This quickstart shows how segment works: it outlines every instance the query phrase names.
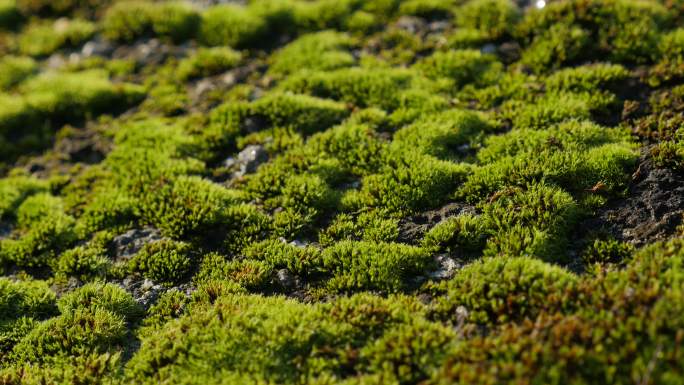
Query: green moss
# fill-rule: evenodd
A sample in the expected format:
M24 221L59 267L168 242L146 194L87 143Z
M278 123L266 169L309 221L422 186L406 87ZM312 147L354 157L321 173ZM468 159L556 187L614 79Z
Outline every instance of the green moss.
M186 243L167 240L160 240L146 245L128 262L130 271L139 272L144 276L156 282L173 284L171 283L177 283L187 278L194 265L194 254L190 245Z
M22 17L16 4L16 0L4 0L0 2L0 30L11 30L17 27L22 21Z
M487 226L483 218L469 214L463 214L445 219L430 229L425 235L421 243L424 247L437 252L446 251L460 253L469 253L481 251L484 247L488 231Z
M529 255L552 261L562 259L566 251L565 245L572 229L578 217L579 211L574 199L567 193L559 189L543 185L532 185L525 191L502 191L502 195L484 207L484 215L494 235L488 241L484 253L488 255L508 255L512 256Z
M122 344L126 331L125 323L121 316L100 308L92 309L78 309L43 322L38 325L27 335L16 344L9 359L17 363L33 363L48 362L66 356L79 356L106 352L114 346Z
M370 211L361 213L357 216L344 213L337 215L326 229L322 230L319 234L319 242L325 246L329 246L338 241L345 240L362 240L370 242L396 242L399 235L399 229L398 220L391 218L387 218L378 211Z
M628 178L627 172L636 160L636 155L632 149L629 137L625 131L620 129L607 129L592 123L584 122L570 121L536 133L530 130L515 130L503 135L487 139L484 148L477 154L483 166L476 168L458 193L470 200L484 199L507 186L524 186L530 182L544 180L555 183L578 194L590 189L600 182L604 185L599 193L621 192Z
M95 283L91 283L81 287L60 298L58 302L59 311L63 314L67 314L81 310L85 310L95 312L98 310L105 310L129 320L134 320L142 315L142 309L128 293L123 289L113 284Z
M445 112L431 115L403 128L396 132L393 138L392 146L406 150L416 151L442 159L455 159L467 151L471 144L475 144L476 138L492 130L492 126L484 116L468 111L450 110ZM460 146L465 146L466 150L459 153Z
M452 11L454 8L454 1L430 0L426 1L416 0L409 0L401 2L398 13L402 15L413 15L429 19L445 19L452 15Z
M225 218L225 212L229 207L237 202L236 195L231 191L209 181L198 177L180 177L174 180L160 179L151 181L150 185L144 186L140 203L137 209L143 219L157 227L170 237L179 238L195 235L200 235L214 226L220 225Z
M101 245L95 243L87 246L78 246L62 253L53 266L56 275L61 275L66 277L73 276L83 281L98 277L104 277L111 266L111 262L107 256L107 250Z
M216 75L231 69L238 65L242 57L240 53L226 47L217 47L213 48L200 48L191 56L178 63L177 76L182 80L186 80L211 76Z
M385 209L393 212L408 212L435 207L444 202L459 183L464 181L470 169L467 165L438 160L430 156L414 153L410 153L395 156L389 159L382 173L367 176L363 179L360 198L364 205Z
M38 68L36 63L32 58L17 56L4 56L0 61L0 89L5 90L10 89L23 81L35 73Z
M656 50L659 32L670 24L670 17L665 8L656 2L620 0L595 0L587 1L574 0L553 3L542 9L529 12L518 26L518 33L530 41L537 37L538 45L548 52L552 52L552 46L541 40L541 36L555 29L556 39L565 40L561 33L562 28L573 32L579 36L583 34L576 28L583 28L588 38L588 43L581 54L581 59L600 58L604 55L616 61L645 62L650 61ZM542 55L548 59L552 56ZM612 28L617 25L624 27ZM571 41L566 41L572 45Z
M160 4L145 1L141 2L135 1L118 1L108 9L102 21L103 33L108 39L125 42L132 41L139 38L151 35L177 42L181 42L193 38L197 33L200 17L191 7L184 3L176 2L168 2Z
M520 258L500 257L486 259L472 264L457 273L455 277L442 285L447 295L441 296L435 305L435 314L448 320L455 314L458 307L462 306L466 309L469 321L485 324L499 324L513 321L518 322L527 318L533 319L541 312L567 311L571 309L571 302L577 294L578 278L561 268L530 258Z
M13 218L16 214L16 210L27 197L36 193L47 191L49 186L47 182L35 178L24 176L14 176L0 179L0 208L0 218L5 219Z
M433 78L445 78L451 80L450 84L454 87L461 87L467 83L486 84L491 83L491 78L496 75L500 68L497 64L496 58L492 55L483 54L479 51L475 50L451 50L446 52L439 51L417 63L417 68L427 76Z
M16 239L7 239L0 241L0 258L6 262L11 262L20 266L35 267L46 266L56 254L73 244L78 239L74 228L75 220L64 212L61 200L44 193L30 196L18 207L17 214L20 238Z
M570 26L563 24L555 24L547 31L535 36L531 43L522 54L521 62L539 74L549 69L556 69L565 64L569 64L578 61L582 55L586 55L591 41L590 34L579 26Z
M330 98L347 102L362 107L372 106L387 109L394 109L400 106L401 101L401 91L411 87L414 75L409 71L398 69L394 70L351 68L325 72L304 73L291 76L281 84L283 88L294 92L309 93L322 98Z
M2 278L0 281L0 317L3 321L25 317L30 317L39 319L48 317L55 314L57 309L55 305L56 299L56 295L48 286L46 282L42 281L13 281L7 278Z
M48 23L32 24L27 27L20 36L18 42L20 52L25 55L36 56L45 56L50 54L61 48L72 48L77 47L94 35L96 28L94 24L84 20L77 19L69 20L61 19L52 23Z
M609 89L618 86L629 78L630 75L628 70L620 65L603 63L595 64L563 69L555 72L545 80L546 86L551 90L558 90L576 92L591 92L603 88Z
M411 284L409 277L426 271L432 265L432 259L426 251L420 248L391 243L380 243L343 241L324 250L322 257L323 265L333 276L327 283L329 289L336 291L371 290L394 292L407 288Z
M26 95L26 103L41 114L58 121L67 121L109 112L114 113L140 101L143 96L142 88L132 84L112 84L103 72L94 70L77 73L44 73L23 83L20 90Z
M634 253L634 246L632 245L609 238L610 239L595 239L593 243L588 246L583 252L582 257L585 263L589 264L596 263L619 263L624 262Z
M269 68L269 72L280 75L287 75L304 70L312 70L317 71L332 70L353 65L355 60L349 51L355 41L349 35L333 31L323 31L321 32L307 34L290 43L271 56L271 64Z
M219 5L211 7L203 12L201 25L199 33L199 39L204 45L215 46L226 45L235 48L243 48L254 45L261 46L265 45L264 39L267 39L268 28L267 19L247 8L236 5L229 4L227 5Z
M515 3L509 0L471 0L462 6L456 14L456 19L459 25L468 28L473 28L485 33L492 39L498 39L510 33L512 28L516 23L520 16L520 11Z
M44 0L16 0L16 5L24 15L30 16L34 15L51 16L65 15L75 11L82 11L109 4L109 0L102 1L96 0L60 0L56 1Z

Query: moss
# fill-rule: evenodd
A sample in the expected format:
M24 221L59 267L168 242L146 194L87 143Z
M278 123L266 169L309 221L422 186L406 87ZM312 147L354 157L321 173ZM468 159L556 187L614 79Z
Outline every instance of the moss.
M107 5L110 1L82 0L61 0L57 1L43 0L16 0L16 5L21 12L25 15L32 16L30 15L53 16L66 15L75 11L82 11L99 6Z
M87 310L93 312L100 310L105 310L122 317L127 320L134 320L142 315L142 309L128 293L123 289L113 284L95 283L91 283L81 287L60 298L58 302L59 311L63 314L67 314L81 310Z
M518 33L528 39L540 36L552 29L571 28L569 29L583 28L588 36L589 45L584 48L582 59L600 58L601 55L605 55L616 61L639 62L646 62L652 59L656 47L659 32L670 24L669 16L665 8L656 2L651 2L616 0L597 0L587 1L574 0L555 3L536 11L529 12L518 26ZM626 26L623 28L611 28L615 25Z
M157 282L173 284L179 282L188 276L193 266L194 254L190 245L186 243L167 240L162 240L145 245L142 250L131 259L128 264L131 271L139 272L144 276Z
M531 185L527 191L502 191L500 197L494 197L493 202L484 206L484 214L495 235L489 239L484 251L485 255L533 255L545 260L560 260L566 251L565 246L571 231L578 217L579 211L574 199L567 193L559 189L543 185Z
M103 34L109 39L124 42L151 35L177 42L181 42L193 38L197 33L200 17L193 9L186 4L177 2L167 2L160 5L145 1L141 2L123 1L118 1L108 9L102 21Z
M379 210L360 213L357 217L346 213L339 214L335 217L328 227L319 232L319 242L325 246L330 246L337 241L346 240L362 240L370 242L396 242L399 235L399 221L395 219L384 216Z
M420 248L398 244L342 241L324 250L322 257L323 265L332 274L332 278L327 282L327 286L335 291L370 290L394 292L407 288L411 284L407 277L424 272L430 267L432 260L427 252Z
M114 84L108 80L105 73L95 70L78 73L66 74L46 73L33 78L21 85L21 91L25 94L28 105L39 113L57 121L68 121L109 112L114 113L138 102L142 99L143 93L141 87L131 84Z
M497 39L507 35L511 32L511 27L515 25L520 15L520 11L514 2L507 0L470 0L457 12L456 17L458 24L464 27L476 29L485 33L492 39Z
M268 27L267 20L260 15L247 8L241 6L228 4L230 5L219 5L211 7L203 12L201 25L199 33L199 39L204 45L215 46L226 45L235 48L243 48L254 45L264 45L264 39L267 39Z
M629 78L630 74L628 70L621 65L602 63L595 64L563 69L556 71L545 80L546 86L551 90L558 90L576 92L590 92L599 89L610 89L618 86Z
M321 254L319 249L313 246L299 247L295 245L286 243L280 240L266 240L264 241L255 243L247 247L243 251L244 255L248 258L266 262L275 269L286 268L293 273L305 276L316 274L320 268L321 258Z
M180 177L174 180L159 179L151 181L152 184L145 186L141 197L141 201L137 209L143 219L157 227L170 237L181 238L186 236L199 235L208 230L213 226L221 224L225 216L225 212L229 207L237 202L236 196L231 191L209 181L198 177Z
M416 151L442 159L453 159L457 158L469 149L476 142L476 138L493 130L491 123L483 116L473 112L457 110L451 110L437 114L433 114L428 118L420 119L396 132L393 138L392 146L408 150Z
M27 27L20 36L18 42L20 52L25 55L36 56L44 56L49 55L61 48L72 48L77 47L94 35L96 28L93 23L83 20L76 19L70 20L61 19L53 23L39 24L32 24Z
M412 15L422 17L428 19L445 19L452 15L452 12L454 8L454 1L429 0L427 1L414 0L402 1L397 12L402 15Z
M312 70L317 71L332 70L353 65L355 61L349 50L355 42L349 35L333 31L323 31L304 35L287 45L271 56L271 64L269 68L270 73L281 75L287 75L304 70Z
M242 57L240 53L229 48L223 47L217 47L213 48L200 48L191 56L178 63L177 76L182 80L187 80L217 75L233 68L238 65Z
M579 26L570 26L562 24L555 24L547 31L536 36L529 46L522 54L521 62L539 74L549 69L556 69L565 64L569 64L580 60L580 55L585 55L589 49L590 39L590 34Z
M592 123L569 121L550 129L536 132L525 130L514 130L506 134L488 139L478 156L484 163L482 167L475 169L458 193L470 200L486 199L499 190L512 185L523 186L532 181L544 180L555 183L577 194L584 192L601 182L604 188L599 193L619 193L627 181L628 177L627 172L636 160L636 155L632 149L628 135L623 129L606 129ZM491 150L499 154L490 158ZM520 139L522 146L515 144Z
M0 179L0 207L0 218L5 219L13 218L16 214L16 210L27 197L36 193L46 192L49 186L47 182L31 177L21 175Z
M56 295L48 286L46 282L42 281L13 281L7 278L2 278L0 281L0 308L2 316L0 317L3 321L25 317L40 319L56 314Z
M447 295L440 298L435 305L435 313L448 319L454 315L459 306L466 307L469 321L486 324L498 324L510 322L520 322L526 318L533 319L542 312L568 311L572 309L571 301L577 294L578 278L572 274L558 267L534 259L505 257L486 259L473 263L457 273L455 277L443 285Z
M11 89L35 73L38 67L35 61L31 58L19 56L4 56L0 61L0 89L5 90Z
M107 250L103 247L99 245L90 245L86 246L78 246L61 253L56 262L53 268L56 275L73 276L83 281L98 277L104 277L111 265L111 262L107 256Z
M3 0L0 4L0 30L10 30L14 29L23 21L15 0Z
M430 229L425 235L421 243L424 247L437 252L446 251L460 253L469 253L481 251L484 247L488 231L487 226L483 218L469 214L463 214L445 219Z
M433 78L445 78L451 80L454 87L461 87L467 83L486 84L491 83L492 74L498 70L497 61L493 55L482 54L480 51L472 50L451 50L446 52L439 51L417 63L417 68L426 74L426 76Z
M16 344L9 359L17 363L33 363L48 362L63 356L79 356L94 353L103 353L108 351L111 347L122 343L126 332L125 324L122 317L106 310L97 308L93 310L79 309L42 322Z
M35 267L42 267L47 265L55 255L73 244L79 238L74 229L75 219L64 212L61 200L44 193L29 197L17 208L17 215L20 232L20 239L7 239L0 241L0 256L7 262L11 262L20 266Z
M352 68L325 72L304 73L299 75L290 76L282 85L284 89L296 92L310 93L317 97L330 98L347 102L362 107L372 106L387 109L393 109L399 107L401 100L401 91L411 87L413 79L412 74L405 70L388 70Z
M469 172L467 165L444 161L425 155L412 153L395 156L389 159L383 173L366 176L362 181L361 194L361 201L368 206L386 209L392 212L401 212L406 213L422 209L435 207L444 202L459 183L463 181Z
M582 256L583 260L586 264L601 263L620 263L631 257L634 251L634 246L632 245L609 238L610 239L595 239L583 252Z

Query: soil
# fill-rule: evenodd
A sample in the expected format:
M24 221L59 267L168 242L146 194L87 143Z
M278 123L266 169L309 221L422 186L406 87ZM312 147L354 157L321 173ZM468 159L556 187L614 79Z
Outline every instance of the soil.
M399 234L398 241L403 243L414 244L418 244L425 233L437 224L450 217L466 213L475 213L475 207L460 203L449 203L439 208L419 213L413 216L402 219L399 223Z
M601 209L597 216L585 222L582 227L593 229L602 229L618 240L630 243L638 247L669 238L676 233L678 227L682 222L684 214L684 174L671 169L655 167L650 160L642 160L633 175L633 179L626 198L611 202Z

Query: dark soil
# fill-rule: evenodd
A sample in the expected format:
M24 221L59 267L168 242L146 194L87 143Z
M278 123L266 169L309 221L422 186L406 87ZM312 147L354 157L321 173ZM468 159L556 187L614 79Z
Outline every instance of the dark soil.
M630 243L638 247L657 241L666 239L674 235L684 216L684 175L668 168L656 168L650 160L642 160L634 174L633 179L626 198L611 202L602 209L596 217L585 222L582 227L592 229L601 229L618 240Z

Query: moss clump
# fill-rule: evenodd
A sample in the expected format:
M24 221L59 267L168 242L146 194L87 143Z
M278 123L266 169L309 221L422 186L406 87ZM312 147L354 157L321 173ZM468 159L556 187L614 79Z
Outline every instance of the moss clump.
M106 310L113 313L121 316L128 320L132 320L142 315L142 310L140 307L128 293L121 288L112 284L92 283L81 287L60 298L58 302L59 311L63 314L67 314L79 310L87 310L94 311L98 309Z
M486 84L490 83L493 75L497 75L496 71L500 69L497 63L496 58L492 55L483 54L477 50L451 50L446 52L439 51L417 63L417 68L427 76L435 79L444 78L451 80L448 86L455 87L461 87L467 83Z
M38 67L36 62L32 59L28 57L14 56L4 56L0 61L0 90L7 90L12 88L20 83L32 75L37 72Z
M191 56L181 61L178 65L177 75L182 80L187 80L217 75L233 68L239 63L242 57L240 53L229 48L223 47L216 47L214 48L200 48Z
M144 276L157 282L166 283L177 283L186 278L193 267L194 263L194 254L190 245L186 243L167 240L163 240L147 244L144 248L129 261L129 268L135 272L139 272Z
M531 56L553 61L551 54L556 47L565 47L555 54L562 54L561 58L584 59L600 58L604 55L615 61L638 62L648 62L652 58L657 46L659 32L670 24L670 17L665 8L657 2L650 2L615 0L594 0L589 2L581 1L565 1L552 4L540 10L529 12L518 26L518 34L533 44L527 49L539 52ZM583 42L581 54L577 47L577 41ZM557 45L547 43L548 39L558 42ZM546 41L540 36L551 33ZM616 25L626 26L623 28L612 28ZM567 37L575 35L575 42ZM542 65L542 61L536 63Z
M436 302L435 311L440 317L452 317L460 305L467 309L469 321L486 324L499 324L513 321L519 322L527 318L532 320L541 312L567 311L572 308L572 302L577 294L577 277L562 269L534 259L502 257L503 258L489 258L472 264L457 273L453 279L442 284L447 293Z
M469 0L459 11L456 15L458 24L464 27L478 30L486 34L491 39L495 40L511 33L512 26L515 25L520 16L520 10L514 2L507 0Z
M432 260L427 252L423 249L399 244L386 243L354 242L344 241L324 250L322 257L322 261L325 268L332 273L332 277L327 284L329 288L336 291L367 290L379 290L391 292L399 291L407 287L411 284L408 277L425 272L431 265Z
M18 43L20 52L25 55L36 56L45 56L50 54L61 48L72 48L78 46L93 36L96 30L95 24L87 21L78 19L70 20L61 19L53 23L29 25L27 29L20 35Z
M107 38L118 41L130 41L143 37L151 35L177 42L181 42L195 37L199 26L200 18L196 11L186 4L178 2L168 2L160 4L144 1L118 1L107 10L102 23L103 33Z
M422 245L427 248L438 252L445 251L456 253L469 253L481 251L484 247L489 230L483 218L469 214L464 214L448 218L436 225L426 233L422 241Z
M16 28L23 20L18 8L17 8L15 0L4 0L0 2L0 30L11 30Z
M355 61L349 50L355 42L349 35L334 31L323 31L304 35L281 49L271 57L271 64L269 68L269 72L280 75L288 75L302 70L323 71L352 66Z
M18 238L0 240L0 260L6 263L13 263L19 266L32 267L43 267L49 264L56 254L72 245L78 238L74 227L75 221L73 217L65 213L61 199L42 193L27 198L17 209Z
M267 20L263 17L250 9L241 6L228 4L214 6L203 12L201 25L199 33L199 40L204 44L211 46L215 46L226 45L235 48L264 45L264 39L267 39L268 27Z

